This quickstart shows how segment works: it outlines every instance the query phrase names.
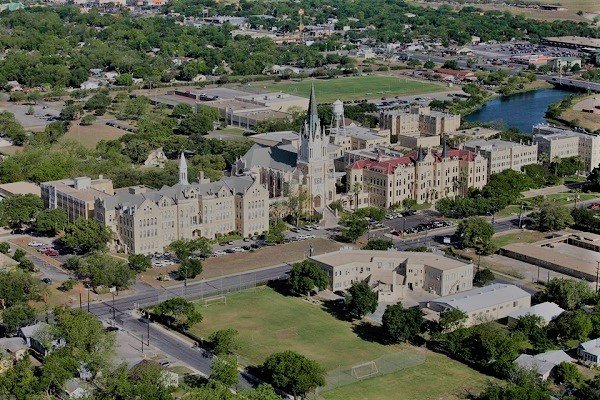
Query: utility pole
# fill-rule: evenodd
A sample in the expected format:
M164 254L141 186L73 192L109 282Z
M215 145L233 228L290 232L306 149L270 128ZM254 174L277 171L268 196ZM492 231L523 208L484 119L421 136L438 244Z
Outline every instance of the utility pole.
M90 291L88 287L87 294L87 311L89 314L90 310Z
M519 219L518 228L521 229L522 223L522 216L524 207L524 203L521 203L520 211L519 215Z
M79 294L79 307L81 311L82 308L82 294L80 289Z
M115 322L116 323L115 306L115 295L113 291L112 296L112 307L113 319Z
M596 292L598 292L599 283L600 271L600 261L597 261L596 276Z
M147 346L151 345L150 344L150 312L147 312Z

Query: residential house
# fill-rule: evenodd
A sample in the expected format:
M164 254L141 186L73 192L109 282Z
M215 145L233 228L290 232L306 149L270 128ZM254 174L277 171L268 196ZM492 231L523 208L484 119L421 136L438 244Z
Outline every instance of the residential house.
M585 364L593 366L597 366L600 365L600 338L590 340L580 344L577 349L577 355L580 361Z
M546 325L563 313L565 310L563 309L555 303L551 302L545 302L527 308L523 308L513 312L508 316L508 325L513 326L517 323L520 318L529 315L533 315L537 316L541 318L544 325Z
M563 350L552 350L534 356L526 354L522 354L515 360L515 364L519 367L536 373L539 378L544 381L548 379L556 366L564 362L570 363L574 361L571 357L566 354Z

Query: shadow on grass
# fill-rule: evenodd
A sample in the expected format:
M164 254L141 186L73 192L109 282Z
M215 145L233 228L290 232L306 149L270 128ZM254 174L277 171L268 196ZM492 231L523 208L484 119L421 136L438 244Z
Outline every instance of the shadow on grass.
M284 296L298 297L297 296L297 295L291 291L289 286L286 280L277 280L275 281L269 281L267 284L268 287L274 290L278 293Z
M336 300L326 300L322 302L323 306L323 310L324 310L339 320L351 322L352 319L344 301Z
M387 344L384 339L384 336L381 327L373 324L369 322L361 321L353 326L353 332L357 334L361 339L369 342L373 342L381 344Z

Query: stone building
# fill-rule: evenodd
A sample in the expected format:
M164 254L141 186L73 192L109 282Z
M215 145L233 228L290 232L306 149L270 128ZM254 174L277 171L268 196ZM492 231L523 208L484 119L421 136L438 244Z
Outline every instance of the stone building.
M344 206L350 209L366 207L372 205L386 208L410 198L416 200L418 204L427 203L433 203L442 198L448 197L465 196L469 188L482 188L487 182L487 160L482 156L464 149L449 149L445 144L441 152L427 151L420 148L401 157L383 160L360 160L348 166L347 173L347 188L348 192L347 201Z
M514 142L497 139L489 140L475 140L464 142L464 148L473 152L483 155L488 161L488 175L501 172L508 169L512 169L519 172L523 166L537 163L538 147L535 143L530 143Z
M138 254L145 254L163 251L166 246L178 239L193 239L199 237L214 238L234 231L246 237L253 236L266 232L269 227L269 204L268 191L264 185L249 176L224 178L213 183L201 176L198 182L188 183L187 164L182 153L179 168L179 183L173 186L166 186L158 190L140 186L126 188L115 195L96 199L95 210L96 219L110 227L115 234L115 244L127 252Z
M590 172L596 167L600 166L600 135L570 130L543 124L538 124L533 127L533 140L538 146L538 154L544 154L548 161L571 157L579 157L584 164L584 168L585 172Z

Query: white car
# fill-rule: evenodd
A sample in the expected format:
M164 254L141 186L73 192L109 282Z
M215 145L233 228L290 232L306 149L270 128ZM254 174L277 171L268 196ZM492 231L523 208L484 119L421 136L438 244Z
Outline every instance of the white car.
M310 235L305 235L305 238L308 239L312 239L316 238L316 236L312 234L308 234Z
M28 246L33 247L38 247L45 246L45 244L44 243L32 241L28 243Z
M217 256L220 256L228 254L225 251L221 250L215 250L213 254Z

